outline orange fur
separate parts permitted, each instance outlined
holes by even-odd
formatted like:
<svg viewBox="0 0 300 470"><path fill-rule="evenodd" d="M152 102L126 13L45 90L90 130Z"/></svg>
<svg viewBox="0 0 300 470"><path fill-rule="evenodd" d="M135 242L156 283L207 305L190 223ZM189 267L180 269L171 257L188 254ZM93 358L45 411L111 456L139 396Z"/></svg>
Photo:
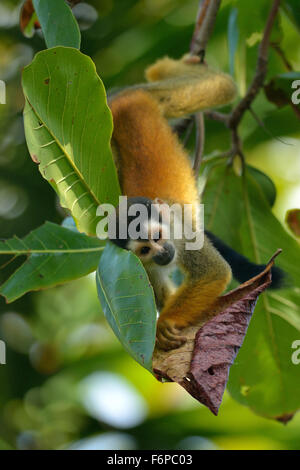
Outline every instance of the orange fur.
<svg viewBox="0 0 300 470"><path fill-rule="evenodd" d="M196 181L187 155L176 136L172 131L161 111L162 107L157 102L148 92L141 90L133 90L117 96L111 103L114 124L113 139L113 148L116 155L122 192L129 197L143 196L152 199L159 198L170 203L191 204L196 205L199 201L197 191ZM179 264L187 274L185 281L175 294L170 294L163 308L158 321L157 338L161 347L168 349L180 346L184 340L172 328L182 328L199 320L204 312L208 310L225 289L231 278L231 271L229 266L209 241L205 240L203 249L189 252L181 249L177 250Z"/></svg>
<svg viewBox="0 0 300 470"><path fill-rule="evenodd" d="M142 196L152 199L158 197L167 201L186 203L196 203L198 199L195 180L188 157L160 111L157 103L146 91L138 90L118 97L111 104L114 123L113 139L121 162L121 169L120 176L122 192L129 197Z"/></svg>
<svg viewBox="0 0 300 470"><path fill-rule="evenodd" d="M177 328L183 328L201 319L201 314L205 311L206 313L216 300L216 299L225 289L231 278L230 271L224 278L219 280L214 280L202 279L192 284L188 285L184 284L169 300L162 311L159 318L158 322L164 322L167 320L171 320Z"/></svg>

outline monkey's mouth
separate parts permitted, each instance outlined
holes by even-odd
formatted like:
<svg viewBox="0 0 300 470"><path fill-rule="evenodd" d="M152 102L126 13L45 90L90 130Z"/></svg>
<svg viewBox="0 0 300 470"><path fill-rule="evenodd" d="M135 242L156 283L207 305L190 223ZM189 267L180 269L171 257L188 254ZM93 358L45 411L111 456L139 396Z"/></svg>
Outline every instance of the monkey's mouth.
<svg viewBox="0 0 300 470"><path fill-rule="evenodd" d="M171 244L167 242L164 245L163 250L154 256L153 255L153 260L156 264L161 265L166 265L170 263L173 259L175 254L175 250L172 244Z"/></svg>

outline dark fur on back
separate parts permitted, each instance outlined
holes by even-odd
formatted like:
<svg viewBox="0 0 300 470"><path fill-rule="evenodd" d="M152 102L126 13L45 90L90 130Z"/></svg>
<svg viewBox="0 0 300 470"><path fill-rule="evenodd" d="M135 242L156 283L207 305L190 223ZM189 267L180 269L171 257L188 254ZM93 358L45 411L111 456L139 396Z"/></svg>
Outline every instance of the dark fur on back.
<svg viewBox="0 0 300 470"><path fill-rule="evenodd" d="M241 283L242 283L259 274L265 269L266 265L261 264L261 265L253 263L246 257L237 252L212 233L208 231L204 231L215 247L229 264L231 266L233 277ZM286 285L287 278L287 274L281 269L279 267L273 266L271 271L272 275L272 283L269 289L278 289Z"/></svg>

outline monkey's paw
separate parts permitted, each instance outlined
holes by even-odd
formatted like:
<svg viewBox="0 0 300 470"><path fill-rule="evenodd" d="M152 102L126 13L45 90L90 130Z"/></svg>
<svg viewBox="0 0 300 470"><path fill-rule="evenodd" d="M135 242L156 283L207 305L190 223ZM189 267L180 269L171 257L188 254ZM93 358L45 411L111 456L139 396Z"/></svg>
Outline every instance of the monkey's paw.
<svg viewBox="0 0 300 470"><path fill-rule="evenodd" d="M178 348L183 345L187 341L186 337L180 335L180 328L176 327L173 321L165 319L163 320L158 320L157 326L156 339L157 346L161 349L165 350L169 350Z"/></svg>

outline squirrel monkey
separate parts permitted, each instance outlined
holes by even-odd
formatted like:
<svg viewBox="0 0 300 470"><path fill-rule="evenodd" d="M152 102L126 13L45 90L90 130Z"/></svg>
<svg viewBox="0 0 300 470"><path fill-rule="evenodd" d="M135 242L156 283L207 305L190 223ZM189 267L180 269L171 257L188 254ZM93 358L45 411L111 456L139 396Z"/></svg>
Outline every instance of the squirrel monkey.
<svg viewBox="0 0 300 470"><path fill-rule="evenodd" d="M180 333L183 328L200 320L203 313L211 308L218 297L223 293L231 279L232 274L230 265L215 247L220 242L226 255L223 243L211 234L205 235L202 249L186 249L185 239L165 238L163 228L163 212L158 211L156 220L152 221L150 208L153 203L179 204L182 208L185 203L193 205L193 226L197 225L196 208L200 203L194 174L187 154L169 125L166 118L187 115L201 109L218 106L230 102L235 96L235 86L230 77L224 74L212 72L206 67L184 58L178 61L166 58L159 61L145 72L150 83L133 87L112 97L109 104L113 115L114 128L112 146L123 194L128 197L128 211L132 204L139 203L146 207L149 221L147 235L133 241L127 232L125 239L118 238L111 240L121 247L132 250L141 260L148 274L155 293L157 306L161 313L157 323L157 342L159 347L166 350L180 347L186 340ZM177 289L170 278L170 273L177 265L185 275L184 283ZM126 226L133 217L127 214ZM154 223L156 229L155 234L150 229ZM176 225L176 217L172 222Z"/></svg>

